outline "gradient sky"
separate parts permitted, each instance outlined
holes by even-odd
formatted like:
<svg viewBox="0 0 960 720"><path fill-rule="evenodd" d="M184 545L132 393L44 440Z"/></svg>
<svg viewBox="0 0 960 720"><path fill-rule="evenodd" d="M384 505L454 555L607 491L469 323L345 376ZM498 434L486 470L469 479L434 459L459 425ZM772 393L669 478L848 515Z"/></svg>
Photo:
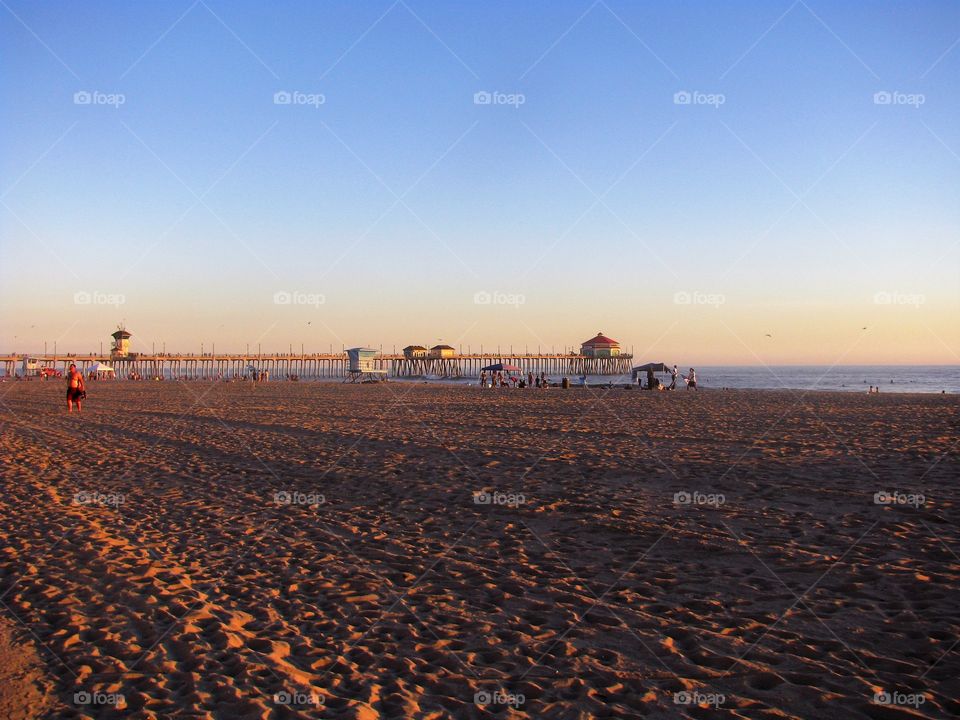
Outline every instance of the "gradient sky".
<svg viewBox="0 0 960 720"><path fill-rule="evenodd" d="M132 330L135 349L244 351L246 345L276 351L444 342L474 349L568 348L602 330L647 359L691 364L960 362L960 82L960 3L838 3L821 0L734 2L429 2L257 3L210 0L155 3L44 3L0 2L0 164L0 352L96 351L121 320ZM479 91L523 95L523 104L474 104ZM323 104L274 104L275 92L323 96ZM77 92L119 94L123 104L75 103ZM722 96L722 104L676 104L675 92ZM276 293L288 293L315 304L276 304ZM895 93L889 105L874 102L879 92Z"/></svg>

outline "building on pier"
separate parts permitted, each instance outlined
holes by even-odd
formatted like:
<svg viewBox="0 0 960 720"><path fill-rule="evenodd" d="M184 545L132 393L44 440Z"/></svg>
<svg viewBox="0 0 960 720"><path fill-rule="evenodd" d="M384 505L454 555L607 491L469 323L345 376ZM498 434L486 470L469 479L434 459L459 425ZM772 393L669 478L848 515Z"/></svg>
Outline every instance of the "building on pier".
<svg viewBox="0 0 960 720"><path fill-rule="evenodd" d="M403 354L406 359L425 358L428 356L429 351L427 347L416 345L411 345L403 348Z"/></svg>
<svg viewBox="0 0 960 720"><path fill-rule="evenodd" d="M434 345L429 352L429 357L436 359L446 359L456 357L456 350L452 346L446 345Z"/></svg>
<svg viewBox="0 0 960 720"><path fill-rule="evenodd" d="M590 358L609 358L618 357L621 352L620 343L602 334L602 332L598 332L596 336L586 341L581 344L581 355Z"/></svg>
<svg viewBox="0 0 960 720"><path fill-rule="evenodd" d="M129 349L131 333L126 330L122 325L111 335L114 340L110 355L114 358L123 358L130 357L131 354Z"/></svg>

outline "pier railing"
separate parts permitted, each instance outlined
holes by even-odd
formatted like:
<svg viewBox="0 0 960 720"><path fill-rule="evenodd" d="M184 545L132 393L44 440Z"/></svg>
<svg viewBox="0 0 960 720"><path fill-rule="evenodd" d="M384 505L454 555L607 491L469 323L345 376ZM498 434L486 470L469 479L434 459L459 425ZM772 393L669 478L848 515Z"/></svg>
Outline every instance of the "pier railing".
<svg viewBox="0 0 960 720"><path fill-rule="evenodd" d="M347 354L278 354L213 354L141 353L120 357L96 353L86 354L67 353L51 355L0 355L5 376L24 375L23 361L26 356L36 361L36 367L64 371L74 362L83 373L95 363L103 363L114 369L119 380L131 377L173 379L229 379L246 377L253 373L266 373L270 379L286 379L292 376L302 380L346 377L349 366ZM631 371L633 356L629 354L600 358L569 354L500 353L478 353L445 357L423 357L411 358L398 354L382 354L375 359L376 368L387 371L390 377L437 377L448 378L477 377L484 366L500 363L518 366L524 374L556 376L603 375L628 375Z"/></svg>

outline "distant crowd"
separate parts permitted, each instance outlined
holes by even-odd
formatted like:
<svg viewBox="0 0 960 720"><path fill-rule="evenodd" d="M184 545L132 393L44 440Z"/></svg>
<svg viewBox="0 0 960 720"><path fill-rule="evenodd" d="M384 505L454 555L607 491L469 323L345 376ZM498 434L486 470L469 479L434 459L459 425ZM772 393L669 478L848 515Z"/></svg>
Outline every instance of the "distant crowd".
<svg viewBox="0 0 960 720"><path fill-rule="evenodd" d="M559 387L566 388L570 387L569 378L563 377L559 383L554 382L547 378L546 373L542 371L538 376L531 372L526 374L500 370L492 371L482 370L479 377L479 384L481 388L538 388ZM691 367L686 375L681 375L676 364L671 371L670 385L664 385L657 377L654 369L646 369L646 385L643 381L643 377L638 375L637 383L641 389L662 391L669 390L675 390L679 379L683 380L687 389L698 390L696 370ZM580 375L579 380L579 385L585 388L588 384L588 375ZM612 387L613 383L607 382L603 386Z"/></svg>
<svg viewBox="0 0 960 720"><path fill-rule="evenodd" d="M522 388L546 388L550 386L550 381L547 379L545 371L536 376L532 372L524 376L523 374L505 373L502 371L492 371L488 374L486 370L480 372L480 386L484 388L505 387ZM568 383L567 378L563 379Z"/></svg>

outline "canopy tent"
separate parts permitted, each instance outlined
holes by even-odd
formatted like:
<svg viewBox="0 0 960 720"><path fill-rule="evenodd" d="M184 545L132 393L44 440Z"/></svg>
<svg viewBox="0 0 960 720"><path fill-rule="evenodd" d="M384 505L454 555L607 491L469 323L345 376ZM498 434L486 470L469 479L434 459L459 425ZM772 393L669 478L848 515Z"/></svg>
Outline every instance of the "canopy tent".
<svg viewBox="0 0 960 720"><path fill-rule="evenodd" d="M635 366L632 370L632 376L634 380L637 380L640 375L644 373L648 375L648 384L652 386L653 382L652 379L654 373L666 373L671 371L665 363L647 363L643 365ZM650 389L655 389L651 387Z"/></svg>
<svg viewBox="0 0 960 720"><path fill-rule="evenodd" d="M88 377L93 377L97 379L112 378L116 376L115 369L100 362L95 362L86 368L85 372Z"/></svg>
<svg viewBox="0 0 960 720"><path fill-rule="evenodd" d="M481 368L481 371L494 372L506 372L521 373L523 368L511 364L497 363Z"/></svg>
<svg viewBox="0 0 960 720"><path fill-rule="evenodd" d="M671 371L670 369L665 363L648 363L633 368L634 375L640 372L645 372L649 370L662 373Z"/></svg>

